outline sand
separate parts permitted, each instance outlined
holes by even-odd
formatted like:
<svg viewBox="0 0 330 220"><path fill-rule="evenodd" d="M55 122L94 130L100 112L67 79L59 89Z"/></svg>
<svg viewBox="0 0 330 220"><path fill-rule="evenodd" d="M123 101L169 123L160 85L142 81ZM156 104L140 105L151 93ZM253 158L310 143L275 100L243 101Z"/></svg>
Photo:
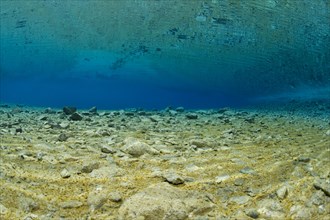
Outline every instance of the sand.
<svg viewBox="0 0 330 220"><path fill-rule="evenodd" d="M125 219L129 209L134 215L129 202L131 197L156 184L168 182L168 187L174 187L188 193L197 192L207 197L204 211L192 213L190 209L184 210L182 216L171 214L167 207L167 219L248 219L330 219L330 179L330 125L328 108L317 109L313 112L298 113L291 110L239 109L201 110L195 111L168 109L157 111L148 111L136 109L109 111L97 111L77 110L83 120L72 120L72 115L65 115L61 109L52 109L10 106L3 105L0 109L0 136L1 140L0 175L0 219ZM144 216L146 206L142 196L139 213L126 219L153 219Z"/></svg>

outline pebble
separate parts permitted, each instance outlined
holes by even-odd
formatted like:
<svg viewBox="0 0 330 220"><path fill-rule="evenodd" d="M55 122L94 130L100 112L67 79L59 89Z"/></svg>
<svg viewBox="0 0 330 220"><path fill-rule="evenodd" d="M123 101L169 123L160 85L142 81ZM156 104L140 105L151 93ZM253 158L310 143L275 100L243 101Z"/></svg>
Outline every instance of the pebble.
<svg viewBox="0 0 330 220"><path fill-rule="evenodd" d="M163 173L163 178L168 182L174 185L184 184L182 183L184 183L184 179L176 173L171 171L172 172L168 172L164 174Z"/></svg>
<svg viewBox="0 0 330 220"><path fill-rule="evenodd" d="M69 178L71 175L69 171L65 168L61 171L61 173L60 174L62 178Z"/></svg>

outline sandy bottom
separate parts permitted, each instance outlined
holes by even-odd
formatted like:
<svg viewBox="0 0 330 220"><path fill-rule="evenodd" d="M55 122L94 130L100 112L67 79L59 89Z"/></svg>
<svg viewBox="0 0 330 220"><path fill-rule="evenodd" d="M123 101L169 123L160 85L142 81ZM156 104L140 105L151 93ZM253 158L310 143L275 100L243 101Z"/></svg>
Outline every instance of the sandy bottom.
<svg viewBox="0 0 330 220"><path fill-rule="evenodd" d="M99 111L95 114L87 111L77 111L82 118L74 120L60 110L40 109L21 107L3 106L0 110L0 136L1 140L0 175L0 219L117 219L120 215L120 208L130 197L151 185L167 181L173 186L182 190L208 193L213 204L212 209L194 216L187 216L191 219L330 219L330 180L330 128L329 109L323 110L321 115L296 114L287 111L239 110L228 109L197 111L192 112L180 109L157 111L128 110L124 111Z"/></svg>

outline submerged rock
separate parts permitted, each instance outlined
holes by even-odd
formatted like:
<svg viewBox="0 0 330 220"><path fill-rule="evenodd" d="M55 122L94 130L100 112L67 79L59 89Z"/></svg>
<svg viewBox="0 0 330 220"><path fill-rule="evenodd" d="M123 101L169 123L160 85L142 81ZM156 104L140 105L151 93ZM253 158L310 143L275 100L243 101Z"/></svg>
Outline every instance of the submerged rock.
<svg viewBox="0 0 330 220"><path fill-rule="evenodd" d="M66 115L70 115L76 112L78 110L76 109L78 108L74 107L65 106L64 108L63 106L63 111Z"/></svg>
<svg viewBox="0 0 330 220"><path fill-rule="evenodd" d="M75 121L79 121L83 119L83 118L80 114L76 113L73 113L70 117L71 120Z"/></svg>
<svg viewBox="0 0 330 220"><path fill-rule="evenodd" d="M198 117L198 115L194 113L188 113L186 116L187 119L197 119Z"/></svg>
<svg viewBox="0 0 330 220"><path fill-rule="evenodd" d="M126 138L124 141L125 145L121 148L122 151L129 154L134 157L138 157L143 155L144 154L148 153L149 154L159 154L159 151L158 151L149 145L135 138Z"/></svg>
<svg viewBox="0 0 330 220"><path fill-rule="evenodd" d="M194 217L195 216L204 215L213 209L214 205L207 194L191 191L184 191L171 186L167 183L158 183L160 184L153 185L127 199L119 209L119 220L144 219L172 219L181 220Z"/></svg>

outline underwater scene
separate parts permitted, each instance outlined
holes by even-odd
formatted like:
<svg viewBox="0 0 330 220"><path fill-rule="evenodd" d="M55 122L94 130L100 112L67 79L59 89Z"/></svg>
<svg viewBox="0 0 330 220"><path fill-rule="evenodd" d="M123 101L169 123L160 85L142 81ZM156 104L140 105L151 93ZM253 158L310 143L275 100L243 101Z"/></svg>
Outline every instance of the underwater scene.
<svg viewBox="0 0 330 220"><path fill-rule="evenodd" d="M330 0L0 0L0 7L0 203L0 219L46 220L51 219L126 220L240 220L259 219L330 220Z"/></svg>

